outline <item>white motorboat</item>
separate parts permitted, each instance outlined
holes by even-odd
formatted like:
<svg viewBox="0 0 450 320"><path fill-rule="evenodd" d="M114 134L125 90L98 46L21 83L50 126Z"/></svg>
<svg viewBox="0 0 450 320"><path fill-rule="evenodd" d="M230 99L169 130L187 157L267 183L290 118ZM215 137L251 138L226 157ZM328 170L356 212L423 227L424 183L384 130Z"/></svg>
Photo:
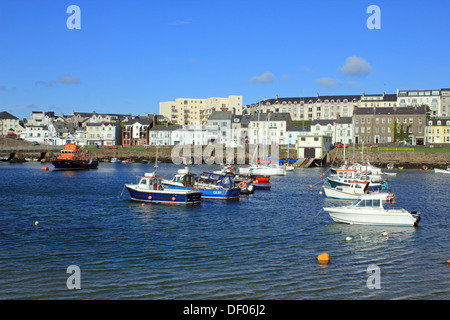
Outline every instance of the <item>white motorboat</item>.
<svg viewBox="0 0 450 320"><path fill-rule="evenodd" d="M324 185L323 188L326 197L329 198L347 200L356 200L360 196L367 193L368 187L369 182L361 183L356 182L349 185L341 185L334 187L328 184Z"/></svg>
<svg viewBox="0 0 450 320"><path fill-rule="evenodd" d="M377 193L373 194L365 194L359 197L355 203L349 206L331 207L325 207L324 210L328 212L333 221L351 224L369 225L388 226L417 226L420 219L420 213L415 211L410 212L402 208L390 208L389 200L390 198L389 193Z"/></svg>
<svg viewBox="0 0 450 320"><path fill-rule="evenodd" d="M442 169L434 168L434 172L436 173L439 173L450 174L450 167L445 168L447 169Z"/></svg>
<svg viewBox="0 0 450 320"><path fill-rule="evenodd" d="M240 167L238 172L242 175L254 175L277 176L285 176L286 174L286 170L273 161L264 161L258 160L258 164L252 165L248 167Z"/></svg>

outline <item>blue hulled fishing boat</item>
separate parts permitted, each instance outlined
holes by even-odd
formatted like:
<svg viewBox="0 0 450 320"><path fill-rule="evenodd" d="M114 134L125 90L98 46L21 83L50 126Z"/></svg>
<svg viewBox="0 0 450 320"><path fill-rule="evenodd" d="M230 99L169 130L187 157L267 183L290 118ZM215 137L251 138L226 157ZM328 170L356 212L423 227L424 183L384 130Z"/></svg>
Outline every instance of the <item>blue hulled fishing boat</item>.
<svg viewBox="0 0 450 320"><path fill-rule="evenodd" d="M146 173L137 184L125 184L125 188L129 191L130 195L133 200L157 203L182 204L186 205L191 204L196 204L200 203L202 194L201 192L194 190L170 189L164 188L161 182L163 177L158 176L154 173Z"/></svg>
<svg viewBox="0 0 450 320"><path fill-rule="evenodd" d="M225 200L238 199L240 194L241 189L235 185L232 177L226 175L204 172L197 177L192 173L190 173L188 168L178 170L178 173L174 176L172 180L162 180L162 184L166 189L183 190L190 190L201 191L203 199L216 199Z"/></svg>

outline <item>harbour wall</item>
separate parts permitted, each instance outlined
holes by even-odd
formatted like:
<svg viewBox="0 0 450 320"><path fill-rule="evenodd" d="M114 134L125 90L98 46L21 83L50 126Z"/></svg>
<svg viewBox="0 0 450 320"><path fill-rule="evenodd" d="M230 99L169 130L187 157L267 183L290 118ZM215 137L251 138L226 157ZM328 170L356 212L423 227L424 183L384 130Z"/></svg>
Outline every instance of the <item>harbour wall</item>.
<svg viewBox="0 0 450 320"><path fill-rule="evenodd" d="M450 163L450 153L446 152L435 152L413 151L364 151L363 158L364 156L364 161L370 160L369 161L374 163L374 165L384 169L387 164L393 164L395 168L403 167L405 169L421 169L446 168ZM329 154L330 158L328 162L329 164L333 162L333 160L337 163L343 163L343 152L336 150L332 150ZM355 152L355 162L361 162L361 158L362 154L359 152ZM346 155L346 161L352 161L352 153Z"/></svg>

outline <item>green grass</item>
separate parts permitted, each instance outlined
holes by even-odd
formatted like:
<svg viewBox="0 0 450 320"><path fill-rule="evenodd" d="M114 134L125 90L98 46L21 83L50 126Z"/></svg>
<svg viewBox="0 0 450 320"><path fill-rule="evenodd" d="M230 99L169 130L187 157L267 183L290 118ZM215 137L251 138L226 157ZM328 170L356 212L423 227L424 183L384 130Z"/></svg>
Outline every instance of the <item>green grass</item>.
<svg viewBox="0 0 450 320"><path fill-rule="evenodd" d="M422 148L416 147L376 147L374 148L370 147L366 147L365 146L364 151L379 152L395 152L399 151L406 152L416 152L437 153L450 153L450 147L438 148L420 147ZM357 146L354 150L359 152L363 149ZM352 152L353 150L352 146L345 151Z"/></svg>

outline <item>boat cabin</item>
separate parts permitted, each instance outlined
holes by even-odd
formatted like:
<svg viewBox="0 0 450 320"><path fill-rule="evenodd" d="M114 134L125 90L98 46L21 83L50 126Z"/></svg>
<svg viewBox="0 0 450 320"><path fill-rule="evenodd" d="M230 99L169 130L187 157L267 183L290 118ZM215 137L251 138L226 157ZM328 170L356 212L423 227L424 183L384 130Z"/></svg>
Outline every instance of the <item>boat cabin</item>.
<svg viewBox="0 0 450 320"><path fill-rule="evenodd" d="M195 183L195 174L189 173L180 173L178 174L177 174L173 177L172 182L174 182L183 184L184 187L193 188Z"/></svg>
<svg viewBox="0 0 450 320"><path fill-rule="evenodd" d="M140 189L153 190L163 190L162 181L163 177L157 176L152 175L154 174L148 174L146 173L144 177L142 177L139 183L139 187Z"/></svg>
<svg viewBox="0 0 450 320"><path fill-rule="evenodd" d="M355 207L364 207L383 208L383 204L388 203L395 203L394 199L394 195L391 193L380 193L378 194L366 194L359 197L353 205Z"/></svg>

